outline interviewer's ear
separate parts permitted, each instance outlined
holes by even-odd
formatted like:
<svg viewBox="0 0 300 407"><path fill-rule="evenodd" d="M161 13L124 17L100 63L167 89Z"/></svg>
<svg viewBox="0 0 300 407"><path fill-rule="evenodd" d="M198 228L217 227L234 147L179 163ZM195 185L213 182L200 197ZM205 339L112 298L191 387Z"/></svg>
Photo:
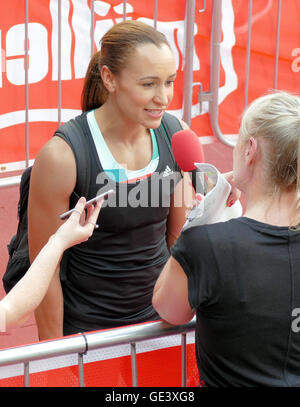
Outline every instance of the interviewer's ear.
<svg viewBox="0 0 300 407"><path fill-rule="evenodd" d="M245 152L245 157L248 163L251 164L253 161L258 149L258 144L256 139L252 137L250 137L248 141L247 146Z"/></svg>

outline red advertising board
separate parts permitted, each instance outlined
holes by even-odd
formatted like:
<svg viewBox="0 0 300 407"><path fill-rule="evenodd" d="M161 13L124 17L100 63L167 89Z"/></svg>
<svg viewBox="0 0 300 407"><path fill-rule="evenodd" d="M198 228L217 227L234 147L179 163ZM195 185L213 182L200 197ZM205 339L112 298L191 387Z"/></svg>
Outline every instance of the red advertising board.
<svg viewBox="0 0 300 407"><path fill-rule="evenodd" d="M29 58L28 81L28 114L29 158L34 159L41 146L51 137L58 125L58 25L58 0L28 0L28 54ZM2 55L0 66L0 172L24 168L25 150L26 93L25 80L25 0L11 0L1 3L0 24L0 36ZM93 51L98 50L100 37L113 25L123 19L123 2L119 0L93 1L94 15L91 19L91 0L61 0L61 121L63 122L80 113L80 100L83 80L91 54L91 31L94 38ZM248 8L246 3L239 0L223 0L222 8L221 73L219 91L219 125L224 134L237 134L240 116L243 110L245 97L244 91L248 32ZM249 86L249 101L274 87L278 0L253 0ZM300 80L300 29L299 24L300 10L296 0L282 2L279 43L278 88L293 91L299 90ZM158 1L157 18L157 28L166 34L176 57L178 75L175 87L175 95L169 110L182 117L184 61L184 36L185 0ZM200 0L196 2L194 37L193 83L202 83L204 92L210 89L210 46L212 1L207 1L206 10L200 13L204 2ZM203 102L201 115L198 100L199 86L194 86L191 128L201 137L213 136L207 111L208 105ZM138 19L153 25L155 4L154 0L131 0L126 2L126 19Z"/></svg>

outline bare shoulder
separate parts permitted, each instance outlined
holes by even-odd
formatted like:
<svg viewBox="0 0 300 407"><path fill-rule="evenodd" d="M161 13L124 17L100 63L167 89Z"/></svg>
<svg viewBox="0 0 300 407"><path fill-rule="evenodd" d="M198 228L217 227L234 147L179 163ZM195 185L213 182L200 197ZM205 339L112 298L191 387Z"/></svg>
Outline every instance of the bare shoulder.
<svg viewBox="0 0 300 407"><path fill-rule="evenodd" d="M44 145L38 154L33 165L32 176L32 181L33 187L36 182L41 189L46 185L50 190L52 185L57 193L60 187L61 186L68 189L73 190L76 182L76 164L74 155L69 145L64 140L59 137L55 136Z"/></svg>
<svg viewBox="0 0 300 407"><path fill-rule="evenodd" d="M35 160L32 171L30 182L29 201L28 206L29 226L31 227L34 221L45 224L46 220L51 224L44 229L51 229L55 224L59 213L62 213L69 208L69 199L76 184L76 162L72 151L65 141L58 137L54 137L42 147Z"/></svg>
<svg viewBox="0 0 300 407"><path fill-rule="evenodd" d="M75 159L71 148L61 137L55 136L49 140L41 149L36 157L35 164L41 165L42 164L46 165L52 163L50 164L55 164L70 165L75 164Z"/></svg>

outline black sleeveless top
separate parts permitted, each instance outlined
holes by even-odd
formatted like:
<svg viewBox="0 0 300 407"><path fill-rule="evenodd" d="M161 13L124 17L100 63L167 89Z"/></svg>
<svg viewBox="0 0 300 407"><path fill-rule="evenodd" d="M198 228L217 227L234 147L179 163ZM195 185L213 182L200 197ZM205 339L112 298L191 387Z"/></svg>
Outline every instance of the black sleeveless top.
<svg viewBox="0 0 300 407"><path fill-rule="evenodd" d="M64 335L143 322L159 318L152 306L153 289L158 276L169 257L169 252L166 240L167 219L170 206L170 199L176 184L181 178L181 174L172 154L167 136L156 132L159 151L159 162L156 171L150 177L131 183L115 183L103 170L89 128L85 113L75 119L80 122L85 131L82 137L86 137L90 159L90 184L86 199L90 199L100 193L113 188L116 193L110 196L104 203L97 222L99 226L88 241L69 249L61 266L61 276L64 299ZM63 138L69 145L73 141L61 131L57 135ZM76 195L81 195L80 190Z"/></svg>

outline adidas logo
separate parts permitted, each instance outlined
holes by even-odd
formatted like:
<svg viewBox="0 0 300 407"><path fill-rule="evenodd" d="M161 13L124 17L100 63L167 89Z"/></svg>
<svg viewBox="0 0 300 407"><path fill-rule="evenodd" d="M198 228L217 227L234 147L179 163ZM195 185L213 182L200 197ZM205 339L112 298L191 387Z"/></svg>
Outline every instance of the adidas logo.
<svg viewBox="0 0 300 407"><path fill-rule="evenodd" d="M168 165L167 165L162 175L164 176L162 177L166 177L174 173Z"/></svg>

